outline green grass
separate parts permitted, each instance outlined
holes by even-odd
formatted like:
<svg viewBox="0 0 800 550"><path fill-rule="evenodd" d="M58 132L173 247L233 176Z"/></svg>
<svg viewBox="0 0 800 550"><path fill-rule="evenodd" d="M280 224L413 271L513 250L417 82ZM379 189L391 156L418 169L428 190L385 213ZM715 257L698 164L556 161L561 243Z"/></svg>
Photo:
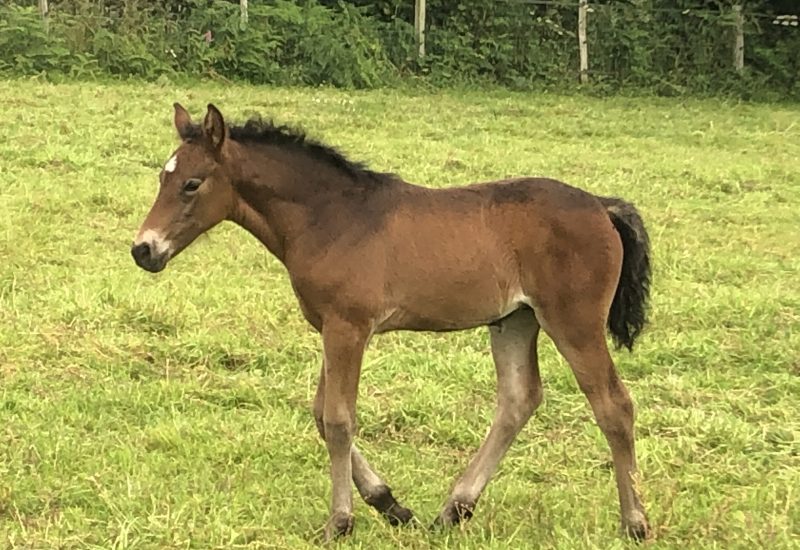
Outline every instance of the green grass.
<svg viewBox="0 0 800 550"><path fill-rule="evenodd" d="M410 181L443 186L515 175L548 175L600 194L623 196L639 205L651 233L656 263L651 325L634 354L615 353L619 369L637 404L637 433L644 494L658 548L788 548L800 545L800 177L800 107L657 99L599 99L487 92L419 94L390 91L357 92L236 86L68 85L0 81L0 332L0 546L11 548L301 548L310 546L328 511L327 454L314 429L310 408L320 362L319 340L302 319L283 269L251 236L228 224L196 242L157 277L144 272L131 261L128 244L155 196L158 172L175 145L170 103L180 100L198 115L211 100L235 118L257 111L295 123L378 169L396 171ZM391 528L359 500L356 506L356 532L342 547L605 548L636 547L617 536L618 510L608 448L566 364L543 336L542 355L545 401L507 456L467 527L442 534ZM396 333L376 338L366 358L358 410L360 446L403 501L430 522L485 433L493 413L494 375L484 329L447 335Z"/></svg>

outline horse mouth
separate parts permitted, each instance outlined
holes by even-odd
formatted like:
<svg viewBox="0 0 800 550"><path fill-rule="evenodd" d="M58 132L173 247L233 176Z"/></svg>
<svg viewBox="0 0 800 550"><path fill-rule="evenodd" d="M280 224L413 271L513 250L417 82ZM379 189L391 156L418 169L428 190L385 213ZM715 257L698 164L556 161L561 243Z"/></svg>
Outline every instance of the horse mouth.
<svg viewBox="0 0 800 550"><path fill-rule="evenodd" d="M157 273L163 270L166 266L167 261L160 261L158 262L151 262L143 263L137 262L137 265L141 268L151 273Z"/></svg>

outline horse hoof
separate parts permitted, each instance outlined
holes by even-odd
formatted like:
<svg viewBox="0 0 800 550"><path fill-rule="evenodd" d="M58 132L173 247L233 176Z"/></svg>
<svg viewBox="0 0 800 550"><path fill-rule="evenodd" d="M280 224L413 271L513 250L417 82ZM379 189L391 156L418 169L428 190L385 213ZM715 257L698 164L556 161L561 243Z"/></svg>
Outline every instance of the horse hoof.
<svg viewBox="0 0 800 550"><path fill-rule="evenodd" d="M325 527L324 536L325 542L331 542L337 539L351 534L353 529L354 522L354 518L352 514L338 513L334 513L329 519Z"/></svg>
<svg viewBox="0 0 800 550"><path fill-rule="evenodd" d="M401 526L411 523L414 518L413 512L409 509L402 506L397 503L387 511L382 513L391 526Z"/></svg>
<svg viewBox="0 0 800 550"><path fill-rule="evenodd" d="M630 517L622 521L621 529L624 535L636 541L643 541L649 538L650 534L650 529L646 518L644 514L639 512Z"/></svg>
<svg viewBox="0 0 800 550"><path fill-rule="evenodd" d="M470 504L456 501L448 504L436 519L431 527L433 529L441 529L447 527L454 526L467 521L472 518L474 512L475 504Z"/></svg>

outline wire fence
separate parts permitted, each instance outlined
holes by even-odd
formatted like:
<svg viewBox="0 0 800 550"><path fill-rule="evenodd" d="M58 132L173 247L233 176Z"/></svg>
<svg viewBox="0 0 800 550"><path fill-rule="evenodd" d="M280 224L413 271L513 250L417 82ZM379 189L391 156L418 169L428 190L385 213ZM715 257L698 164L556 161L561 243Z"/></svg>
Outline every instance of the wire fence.
<svg viewBox="0 0 800 550"><path fill-rule="evenodd" d="M620 62L614 56L620 57L622 48L632 50L637 37L632 31L620 41L619 36L627 31L625 26L635 21L639 28L638 41L647 42L649 30L662 32L658 27L667 19L672 27L663 31L663 37L686 21L682 28L686 42L692 40L701 51L698 55L707 58L713 54L715 67L726 66L740 72L759 60L752 53L758 51L761 58L774 42L771 35L800 32L800 16L790 13L772 13L749 9L745 3L710 9L706 7L667 7L618 2L604 2L585 0L498 0L490 3L494 14L503 14L502 6L508 6L510 12L526 14L527 10L521 7L530 7L531 25L529 39L532 44L541 39L535 34L551 30L560 36L548 38L552 44L558 42L558 59L553 61L584 83L596 78L613 78ZM442 3L431 5L424 0L407 0L403 12L407 24L412 25L408 10L413 6L413 49L422 67L431 55L443 58L453 43L453 31L436 11L442 8ZM273 3L262 0L227 0L224 4L232 9L225 12L238 19L241 29L271 24L262 11ZM677 37L663 38L654 55L662 60L672 54L670 48L687 50ZM54 5L56 10L69 4L45 0L29 0L37 5L46 30ZM532 45L514 45L525 52L516 56L519 65L533 66L546 55L531 55ZM80 17L89 17L100 24L115 25L116 12L97 10ZM526 22L518 21L515 33L501 33L492 38L496 44L506 40L519 41ZM206 29L197 29L210 44L216 31L211 21ZM761 65L771 65L778 72L792 72L792 63L787 70L770 59ZM695 31L708 33L703 37L685 36ZM547 18L554 13L561 15L555 23ZM203 10L201 2L192 4L194 10ZM791 76L782 78L793 87ZM531 22L545 20L537 27ZM792 37L791 45L800 43ZM649 22L641 25L637 18ZM783 59L792 56L783 52ZM783 46L784 51L794 46ZM169 10L162 7L169 16Z"/></svg>
<svg viewBox="0 0 800 550"><path fill-rule="evenodd" d="M768 21L773 25L785 27L800 27L800 17L795 14L786 14L778 15L755 11L744 10L742 4L733 4L729 11L722 8L715 10L704 8L670 8L654 6L645 6L618 2L601 3L584 0L496 0L496 3L518 6L530 6L570 8L578 11L578 27L573 31L578 40L578 50L581 82L587 82L589 46L586 36L586 26L592 14L605 11L635 11L644 14L668 14L689 17L698 17L728 24L729 20L735 31L732 44L732 64L738 72L744 69L745 32L746 22L763 22ZM427 29L425 22L426 6L425 0L415 0L415 31L419 54L424 57Z"/></svg>
<svg viewBox="0 0 800 550"><path fill-rule="evenodd" d="M622 9L639 11L643 13L669 13L674 14L712 17L720 15L720 10L712 10L705 8L667 8L656 6L643 6L621 2L617 3L610 3L588 2L590 11L596 9ZM578 1L550 0L494 0L498 3L516 5L547 6L569 8L577 8ZM765 19L775 19L775 15L761 12L751 11L746 11L748 18ZM797 22L797 15L789 15L787 16L777 16L793 18ZM743 3L738 6L744 7Z"/></svg>

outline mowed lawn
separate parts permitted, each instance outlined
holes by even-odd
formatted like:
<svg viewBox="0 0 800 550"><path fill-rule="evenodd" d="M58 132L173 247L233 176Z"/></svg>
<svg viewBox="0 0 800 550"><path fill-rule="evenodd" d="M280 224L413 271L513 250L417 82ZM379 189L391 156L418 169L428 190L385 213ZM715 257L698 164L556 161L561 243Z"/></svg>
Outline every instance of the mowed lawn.
<svg viewBox="0 0 800 550"><path fill-rule="evenodd" d="M635 400L642 485L657 548L791 548L800 542L800 106L668 99L600 99L502 92L357 92L220 85L84 84L54 85L27 81L0 82L0 548L310 548L329 511L328 459L309 412L321 360L319 339L302 318L281 265L251 235L225 224L196 242L157 276L136 268L129 254L130 241L155 196L159 171L175 146L171 104L179 100L199 117L210 100L238 120L256 112L295 124L376 169L396 172L412 182L443 186L518 175L549 175L599 194L622 196L638 204L650 231L655 261L651 324L633 354L614 352L618 367ZM510 451L467 526L443 533L392 528L357 498L355 534L343 548L634 548L617 534L618 506L608 448L567 365L542 335L541 363L546 399ZM494 376L485 329L451 334L394 333L374 339L365 361L358 408L360 446L396 494L426 525L436 516L449 488L487 432L494 408Z"/></svg>

